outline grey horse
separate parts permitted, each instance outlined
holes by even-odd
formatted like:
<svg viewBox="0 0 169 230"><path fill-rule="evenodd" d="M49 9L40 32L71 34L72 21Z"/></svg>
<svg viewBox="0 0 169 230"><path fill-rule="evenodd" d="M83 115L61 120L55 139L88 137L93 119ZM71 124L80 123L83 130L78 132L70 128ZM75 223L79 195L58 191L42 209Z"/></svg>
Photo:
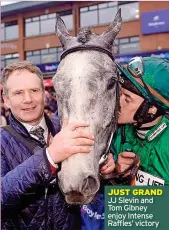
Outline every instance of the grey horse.
<svg viewBox="0 0 169 230"><path fill-rule="evenodd" d="M119 10L116 15L113 22L110 25L107 30L100 35L90 32L92 31L88 28L81 29L77 37L70 36L62 20L58 15L56 25L56 33L64 49L64 53L56 73L53 79L58 105L59 117L62 125L63 120L66 119L70 122L75 121L84 121L90 124L89 130L94 136L95 143L89 154L76 154L62 162L61 171L58 173L59 183L61 189L65 195L67 203L72 204L86 204L92 201L100 186L99 171L99 160L106 150L115 120L114 113L117 102L117 89L118 85L117 68L112 58L113 57L111 53L115 37L119 32L122 26L121 10Z"/></svg>

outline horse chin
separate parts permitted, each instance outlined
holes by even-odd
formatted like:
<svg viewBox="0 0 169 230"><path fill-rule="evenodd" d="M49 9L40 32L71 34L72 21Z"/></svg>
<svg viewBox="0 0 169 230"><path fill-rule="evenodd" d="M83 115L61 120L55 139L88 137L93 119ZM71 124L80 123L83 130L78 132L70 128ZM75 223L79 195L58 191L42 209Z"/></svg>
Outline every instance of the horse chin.
<svg viewBox="0 0 169 230"><path fill-rule="evenodd" d="M70 192L65 195L66 202L69 204L74 205L81 205L88 204L94 199L95 195L85 196L79 192L73 191Z"/></svg>

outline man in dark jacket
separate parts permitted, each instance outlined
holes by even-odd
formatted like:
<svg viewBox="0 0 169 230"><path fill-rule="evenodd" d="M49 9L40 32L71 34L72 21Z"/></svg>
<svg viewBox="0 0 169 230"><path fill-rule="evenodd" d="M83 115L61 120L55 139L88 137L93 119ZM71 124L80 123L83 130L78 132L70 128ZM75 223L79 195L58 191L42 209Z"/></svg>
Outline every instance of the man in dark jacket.
<svg viewBox="0 0 169 230"><path fill-rule="evenodd" d="M16 63L8 66L3 70L1 82L2 82L4 95L3 96L5 103L11 110L10 121L10 130L3 128L1 132L1 161L2 193L2 229L41 229L73 230L78 229L78 222L80 222L80 217L74 208L69 207L65 202L57 184L57 176L58 164L73 154L78 153L88 153L90 150L88 146L94 145L93 137L88 131L78 132L76 128L83 126L88 126L88 124L81 122L77 122L69 124L66 121L60 132L59 121L54 124L44 112L44 90L42 74L38 68L27 61ZM27 145L23 139L35 146L37 147L31 150L29 145ZM77 145L77 139L81 141Z"/></svg>

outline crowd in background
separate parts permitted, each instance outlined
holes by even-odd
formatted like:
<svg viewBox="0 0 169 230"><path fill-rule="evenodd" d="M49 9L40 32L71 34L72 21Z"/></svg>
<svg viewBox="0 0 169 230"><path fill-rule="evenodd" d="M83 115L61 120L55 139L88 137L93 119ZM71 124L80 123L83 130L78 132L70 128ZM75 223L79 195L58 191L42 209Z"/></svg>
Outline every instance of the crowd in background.
<svg viewBox="0 0 169 230"><path fill-rule="evenodd" d="M44 109L45 113L47 113L50 118L54 118L58 116L57 102L55 96L54 97L54 92L52 88L46 88L45 91L45 105ZM7 125L9 125L9 119L10 109L5 106L2 95L2 89L1 92L1 114L0 125L1 127Z"/></svg>

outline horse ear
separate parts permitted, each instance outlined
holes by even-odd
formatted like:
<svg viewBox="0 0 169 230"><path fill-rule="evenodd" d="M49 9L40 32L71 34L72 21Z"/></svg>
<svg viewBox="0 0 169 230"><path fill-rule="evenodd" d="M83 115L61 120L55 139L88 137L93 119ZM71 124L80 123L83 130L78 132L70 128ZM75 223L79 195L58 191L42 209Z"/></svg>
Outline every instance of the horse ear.
<svg viewBox="0 0 169 230"><path fill-rule="evenodd" d="M103 45L105 48L110 49L112 48L114 40L115 40L115 38L120 31L122 27L122 20L121 13L121 9L119 9L113 21L110 25L108 29L100 35L101 40L102 38Z"/></svg>
<svg viewBox="0 0 169 230"><path fill-rule="evenodd" d="M56 34L58 37L62 45L63 49L66 49L68 45L68 44L72 37L69 34L66 27L64 22L58 14L56 17L56 24L55 28Z"/></svg>

